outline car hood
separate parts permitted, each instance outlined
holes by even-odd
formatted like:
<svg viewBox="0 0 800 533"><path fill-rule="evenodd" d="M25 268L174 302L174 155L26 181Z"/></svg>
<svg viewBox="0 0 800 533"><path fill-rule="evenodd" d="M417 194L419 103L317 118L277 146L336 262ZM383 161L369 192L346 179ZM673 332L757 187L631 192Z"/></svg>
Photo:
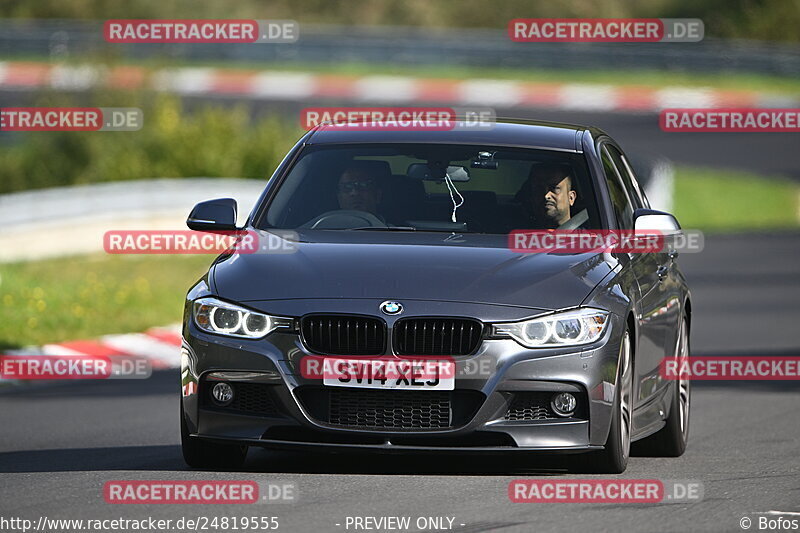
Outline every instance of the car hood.
<svg viewBox="0 0 800 533"><path fill-rule="evenodd" d="M454 234L411 232L307 231L291 241L294 251L290 253L272 253L236 254L220 259L212 269L213 291L223 298L239 302L296 299L405 299L483 303L551 310L579 305L596 285L613 269L612 259L606 253L562 254L546 253L526 254L510 251L506 235Z"/></svg>

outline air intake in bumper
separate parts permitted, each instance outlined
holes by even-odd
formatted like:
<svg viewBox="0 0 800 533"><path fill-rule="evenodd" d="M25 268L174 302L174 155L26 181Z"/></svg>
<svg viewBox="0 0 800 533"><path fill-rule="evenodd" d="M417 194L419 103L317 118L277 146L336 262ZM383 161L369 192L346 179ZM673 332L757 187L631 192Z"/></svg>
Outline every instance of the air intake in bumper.
<svg viewBox="0 0 800 533"><path fill-rule="evenodd" d="M481 392L472 390L436 391L384 390L376 389L358 389L342 387L324 387L309 385L294 389L300 403L312 419L323 424L343 429L405 431L420 431L459 428L469 423L485 400L485 396Z"/></svg>

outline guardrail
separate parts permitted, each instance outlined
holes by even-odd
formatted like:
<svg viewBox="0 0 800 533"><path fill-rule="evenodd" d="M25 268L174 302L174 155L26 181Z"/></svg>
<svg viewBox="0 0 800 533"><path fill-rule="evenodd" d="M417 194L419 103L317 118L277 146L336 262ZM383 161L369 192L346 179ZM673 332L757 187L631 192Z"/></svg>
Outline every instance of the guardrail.
<svg viewBox="0 0 800 533"><path fill-rule="evenodd" d="M222 197L234 197L238 203L238 223L243 224L266 184L266 180L223 178L183 178L128 181L36 190L0 195L0 263L92 253L103 251L103 235L108 230L165 230L186 229L185 221L193 206L200 201Z"/></svg>
<svg viewBox="0 0 800 533"><path fill-rule="evenodd" d="M117 55L130 59L160 57L185 60L195 60L303 63L345 63L349 62L410 65L465 65L481 67L501 67L579 70L630 69L678 70L696 72L714 72L737 71L792 76L800 75L800 45L711 39L696 43L513 43L502 29L442 29L428 28L300 25L300 40L292 44L107 44L102 37L102 21L38 20L0 19L0 57L8 58L38 56L56 60L90 54Z"/></svg>

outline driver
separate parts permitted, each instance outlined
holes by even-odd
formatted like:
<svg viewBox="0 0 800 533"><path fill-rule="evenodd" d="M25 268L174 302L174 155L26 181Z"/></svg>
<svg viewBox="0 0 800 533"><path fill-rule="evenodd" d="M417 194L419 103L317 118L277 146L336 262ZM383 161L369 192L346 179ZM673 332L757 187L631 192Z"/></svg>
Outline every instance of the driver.
<svg viewBox="0 0 800 533"><path fill-rule="evenodd" d="M365 161L361 163L357 162L350 165L342 174L338 182L337 191L338 204L341 209L363 211L378 215L378 207L382 197L381 183L371 165Z"/></svg>
<svg viewBox="0 0 800 533"><path fill-rule="evenodd" d="M571 168L566 165L554 163L544 163L533 165L528 180L521 191L522 201L530 211L530 218L525 222L535 227L543 227L549 229L563 229L570 225L571 209L577 197L577 193L573 188Z"/></svg>

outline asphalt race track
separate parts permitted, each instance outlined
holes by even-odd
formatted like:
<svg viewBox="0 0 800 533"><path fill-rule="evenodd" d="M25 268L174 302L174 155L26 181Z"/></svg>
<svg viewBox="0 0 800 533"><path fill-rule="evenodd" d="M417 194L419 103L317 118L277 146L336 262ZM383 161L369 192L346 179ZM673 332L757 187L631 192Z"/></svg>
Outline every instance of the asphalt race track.
<svg viewBox="0 0 800 533"><path fill-rule="evenodd" d="M178 443L178 372L162 371L145 381L106 381L37 386L0 393L0 473L0 505L4 517L39 518L171 518L206 516L278 516L281 532L345 531L345 516L454 516L453 531L741 531L739 521L747 515L756 531L759 517L769 512L800 512L800 456L796 453L800 430L797 382L694 382L690 445L685 456L675 459L633 457L623 479L697 480L703 483L703 500L690 503L618 504L517 504L509 502L506 489L512 479L560 475L576 476L564 472L564 458L532 458L298 454L251 450L244 473L193 472L184 466ZM800 287L796 266L800 260L800 233L769 235L708 237L705 253L681 257L694 294L693 352L697 354L800 355L800 336L798 332ZM298 502L257 505L113 505L104 503L102 488L107 480L230 479L296 483Z"/></svg>

